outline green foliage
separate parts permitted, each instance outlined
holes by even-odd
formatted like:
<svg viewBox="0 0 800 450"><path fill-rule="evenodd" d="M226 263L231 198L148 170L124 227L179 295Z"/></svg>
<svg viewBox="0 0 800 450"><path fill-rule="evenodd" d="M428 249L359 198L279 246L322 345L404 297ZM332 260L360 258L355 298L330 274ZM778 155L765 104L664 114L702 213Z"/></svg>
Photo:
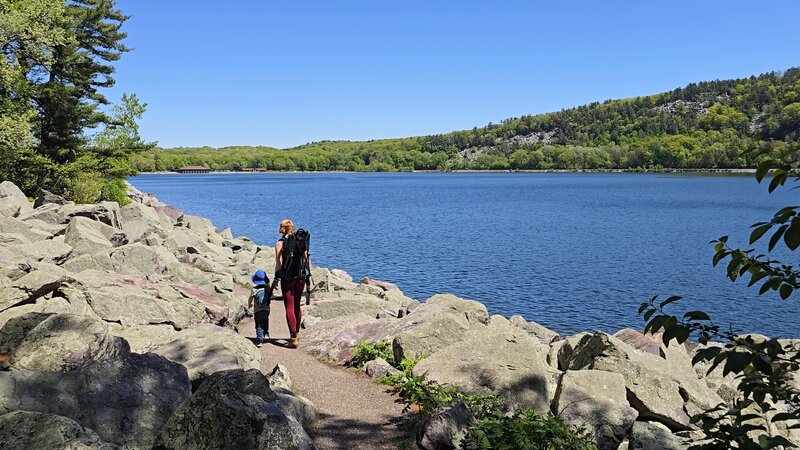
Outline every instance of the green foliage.
<svg viewBox="0 0 800 450"><path fill-rule="evenodd" d="M101 200L117 202L120 206L124 206L130 203L130 200L127 196L127 186L124 179L118 178L113 178L108 180L104 183L100 198Z"/></svg>
<svg viewBox="0 0 800 450"><path fill-rule="evenodd" d="M710 345L698 350L692 364L709 363L708 374L720 367L724 375L734 374L738 383L738 396L731 405L719 405L692 417L692 421L701 425L704 438L694 444L693 449L718 449L722 448L763 449L794 446L783 437L773 435L772 428L800 428L800 393L795 381L800 374L800 345L774 338L763 339L737 333L732 327L725 329L714 323L705 311L688 311L681 317L669 314L664 309L682 298L674 295L660 302L656 296L641 305L639 312L647 323L644 331L654 333L663 330L663 342L668 345L674 338L679 344L693 337L703 345L718 340L725 344ZM742 249L730 247L728 235L711 242L714 246L713 266L727 260L726 275L732 281L749 276L748 287L760 283L759 296L775 290L783 301L789 299L799 286L800 273L794 267L759 253L754 248ZM800 247L800 220L797 207L792 206L779 209L770 220L753 224L749 239L750 246L769 236L767 251L771 252L782 243L790 252ZM770 192L784 185L790 177L799 180L797 147L791 148L760 162L755 178L760 182L773 170L769 188Z"/></svg>
<svg viewBox="0 0 800 450"><path fill-rule="evenodd" d="M141 171L173 170L184 165L204 165L216 170L238 170L242 168L312 171L498 170L603 169L646 170L754 167L766 155L797 144L800 135L800 68L793 68L781 73L775 72L745 79L696 83L664 94L591 104L547 114L508 119L499 124L439 135L360 142L340 141L321 141L283 150L263 147L193 148L161 149L143 153L136 158L134 168Z"/></svg>
<svg viewBox="0 0 800 450"><path fill-rule="evenodd" d="M530 409L525 408L515 411L512 415L494 414L481 418L473 429L479 448L486 450L492 449L501 450L596 450L583 429L573 430L557 418L549 414L545 416L539 415Z"/></svg>
<svg viewBox="0 0 800 450"><path fill-rule="evenodd" d="M47 189L78 202L91 202L104 199L126 202L124 178L134 173L129 160L131 152L153 148L139 139L137 122L147 107L134 95L123 94L121 105L113 107L110 116L100 108L109 102L99 90L114 85L112 64L128 49L121 43L125 36L119 29L127 17L117 10L113 0L0 0L0 180L11 180L30 196L35 196L39 189ZM83 133L102 124L106 127L91 140Z"/></svg>
<svg viewBox="0 0 800 450"><path fill-rule="evenodd" d="M392 352L392 343L384 339L374 342L369 342L362 339L355 343L352 348L352 352L353 356L349 363L350 366L361 368L368 362L378 358L382 358L392 365L394 365L394 356Z"/></svg>
<svg viewBox="0 0 800 450"><path fill-rule="evenodd" d="M515 449L544 450L597 450L583 429L574 430L550 414L545 416L537 415L532 409L523 408L510 413L505 410L503 403L497 396L466 394L451 386L447 386L427 379L427 375L413 375L413 369L424 356L418 356L413 358L404 358L397 366L399 374L388 374L381 382L396 387L399 395L407 404L406 410L413 404L419 408L419 413L426 417L444 408L453 406L457 403L463 404L475 419L471 428L473 441L467 444L468 448L517 450Z"/></svg>

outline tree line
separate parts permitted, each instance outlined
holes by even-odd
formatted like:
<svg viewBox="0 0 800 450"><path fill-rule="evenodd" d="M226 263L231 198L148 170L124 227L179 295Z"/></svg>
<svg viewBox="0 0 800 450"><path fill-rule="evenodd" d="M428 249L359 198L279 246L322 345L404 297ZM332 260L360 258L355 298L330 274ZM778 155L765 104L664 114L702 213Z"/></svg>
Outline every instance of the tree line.
<svg viewBox="0 0 800 450"><path fill-rule="evenodd" d="M361 142L339 141L316 142L289 149L250 147L156 149L135 156L134 167L141 171L173 170L184 165L202 165L218 170L261 169L299 171L339 170L358 171L577 169L744 168L757 165L757 155L797 149L800 125L800 67L780 72L772 72L743 79L695 83L662 94L590 104L547 114L525 116L469 130L415 138L377 140Z"/></svg>

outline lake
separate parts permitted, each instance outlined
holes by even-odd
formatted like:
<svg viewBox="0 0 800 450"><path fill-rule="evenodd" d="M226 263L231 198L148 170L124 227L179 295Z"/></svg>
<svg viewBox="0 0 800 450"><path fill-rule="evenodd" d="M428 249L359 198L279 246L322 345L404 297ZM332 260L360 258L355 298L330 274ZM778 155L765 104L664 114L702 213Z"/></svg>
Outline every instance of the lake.
<svg viewBox="0 0 800 450"><path fill-rule="evenodd" d="M314 265L343 269L359 280L363 276L394 282L409 296L422 300L436 293L450 293L483 302L491 312L508 316L519 314L563 334L597 330L613 332L624 327L642 328L644 323L636 312L639 304L654 295L681 295L687 298L674 310L704 309L720 324L751 332L794 337L800 336L800 304L796 297L784 302L774 293L758 297L756 289L726 280L724 266L713 268L710 240L729 234L733 245L746 245L751 223L769 219L778 208L795 203L787 188L772 195L750 175L476 173L267 173L259 174L145 175L130 178L131 184L190 214L211 218L215 225L263 244L275 245L279 220L289 218L312 233L311 249ZM791 253L784 250L773 255L791 263Z"/></svg>

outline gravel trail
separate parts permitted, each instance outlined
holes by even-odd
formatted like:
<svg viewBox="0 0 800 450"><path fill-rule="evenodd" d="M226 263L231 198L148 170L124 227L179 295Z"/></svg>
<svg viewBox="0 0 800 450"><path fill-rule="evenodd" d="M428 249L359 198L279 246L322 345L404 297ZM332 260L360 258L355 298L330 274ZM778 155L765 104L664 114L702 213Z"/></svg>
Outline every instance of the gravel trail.
<svg viewBox="0 0 800 450"><path fill-rule="evenodd" d="M324 363L302 350L302 333L300 349L291 349L284 346L289 336L282 302L273 302L270 318L270 340L261 349L261 371L268 375L278 362L288 368L296 392L310 400L318 409L319 419L308 431L318 449L401 449L408 435L399 426L400 419L404 416L403 405L397 402L397 397L358 371ZM255 338L254 324L250 318L237 325L240 333L249 338Z"/></svg>

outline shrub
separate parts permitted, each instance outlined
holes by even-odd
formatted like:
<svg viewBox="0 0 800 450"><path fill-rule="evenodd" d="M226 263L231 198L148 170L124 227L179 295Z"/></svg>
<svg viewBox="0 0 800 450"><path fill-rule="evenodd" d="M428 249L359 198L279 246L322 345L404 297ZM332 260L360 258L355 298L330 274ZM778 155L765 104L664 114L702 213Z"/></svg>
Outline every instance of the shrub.
<svg viewBox="0 0 800 450"><path fill-rule="evenodd" d="M120 206L124 206L130 203L130 200L127 196L127 186L124 179L118 178L113 178L106 181L102 188L102 191L100 196L101 200L117 202Z"/></svg>
<svg viewBox="0 0 800 450"><path fill-rule="evenodd" d="M400 396L408 405L416 404L422 417L429 416L442 408L449 407L459 402L463 404L476 419L471 428L473 433L471 442L467 443L468 448L517 450L515 449L544 450L597 450L584 429L573 429L551 414L542 416L535 413L532 409L524 408L509 414L501 400L493 395L482 395L468 394L458 391L455 387L443 385L428 379L426 375L413 375L413 368L425 356L419 356L414 358L405 358L398 364L399 374L389 374L380 381L396 387Z"/></svg>
<svg viewBox="0 0 800 450"><path fill-rule="evenodd" d="M369 342L362 339L355 343L352 348L353 356L348 365L355 367L362 367L368 362L378 358L384 358L389 364L394 365L394 358L390 341L383 339L376 342Z"/></svg>

